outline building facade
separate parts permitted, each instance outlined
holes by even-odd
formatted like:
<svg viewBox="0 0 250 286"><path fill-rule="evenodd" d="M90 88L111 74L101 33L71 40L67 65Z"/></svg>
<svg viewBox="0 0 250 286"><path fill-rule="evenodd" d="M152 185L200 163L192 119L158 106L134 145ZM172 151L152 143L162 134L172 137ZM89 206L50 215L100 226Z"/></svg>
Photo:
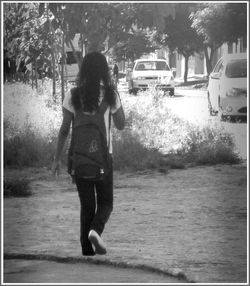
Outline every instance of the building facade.
<svg viewBox="0 0 250 286"><path fill-rule="evenodd" d="M183 78L185 69L185 60L183 56L176 51L171 53L167 48L163 48L156 51L156 58L164 58L168 60L170 67L176 69L176 78ZM237 43L233 43L231 44L225 43L219 48L215 52L213 56L212 64L212 68L214 67L220 57L227 54L238 53L243 53L247 51L247 47L246 40L244 41L241 37ZM203 52L201 53L197 53L189 58L188 67L188 76L197 75L202 75L207 76L206 60Z"/></svg>

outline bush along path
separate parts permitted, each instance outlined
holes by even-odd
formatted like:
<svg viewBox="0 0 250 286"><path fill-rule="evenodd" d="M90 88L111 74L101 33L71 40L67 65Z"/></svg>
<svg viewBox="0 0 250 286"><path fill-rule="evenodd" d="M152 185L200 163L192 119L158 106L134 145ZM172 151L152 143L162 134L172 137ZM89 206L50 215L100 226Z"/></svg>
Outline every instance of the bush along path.
<svg viewBox="0 0 250 286"><path fill-rule="evenodd" d="M114 166L116 170L142 170L150 168L183 168L189 164L197 165L226 163L233 164L240 162L240 158L235 149L235 142L231 135L219 126L195 126L176 116L169 109L166 99L157 90L149 90L137 96L123 95L121 99L125 108L127 125L123 132L114 132ZM32 90L31 87L17 83L4 86L4 166L14 167L33 166L49 166L55 152L56 140L62 117L61 100L53 100L49 94L49 81L37 91ZM67 159L65 147L64 163Z"/></svg>
<svg viewBox="0 0 250 286"><path fill-rule="evenodd" d="M65 172L56 180L50 177L48 169L23 169L18 173L22 176L29 174L32 195L28 197L6 197L4 201L4 250L6 261L16 263L17 259L43 259L63 261L92 261L97 264L121 265L123 267L132 267L166 274L189 281L212 283L246 282L247 275L247 170L245 165L218 165L206 167L197 167L179 170L170 169L165 173L151 171L129 172L115 172L115 187L114 210L103 236L108 248L108 254L104 256L97 256L93 258L82 258L80 253L79 232L79 225L80 207L77 193L68 176ZM16 177L16 170L5 170L5 174L8 178Z"/></svg>

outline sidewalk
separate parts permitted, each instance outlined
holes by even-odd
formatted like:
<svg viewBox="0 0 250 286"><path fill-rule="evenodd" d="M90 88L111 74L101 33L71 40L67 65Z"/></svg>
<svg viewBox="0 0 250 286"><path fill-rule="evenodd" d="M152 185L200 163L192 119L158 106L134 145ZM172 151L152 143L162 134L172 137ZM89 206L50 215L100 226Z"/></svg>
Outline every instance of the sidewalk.
<svg viewBox="0 0 250 286"><path fill-rule="evenodd" d="M190 89L194 90L195 89L201 89L206 90L208 81L205 75L201 74L196 74L198 75L192 75L188 76L187 83L184 83L184 79L183 77L179 77L174 79L175 83L175 88L182 89ZM118 91L121 92L128 92L128 83L124 78L120 80L118 86Z"/></svg>
<svg viewBox="0 0 250 286"><path fill-rule="evenodd" d="M16 259L7 259L4 263L4 283L73 283L140 283L185 283L185 279L178 279L175 277L164 274L137 268L117 266L113 266L103 263L99 264L97 260L89 260L83 259L75 261L73 257L70 262L60 262L60 258L55 261L50 261L48 257L44 260Z"/></svg>
<svg viewBox="0 0 250 286"><path fill-rule="evenodd" d="M184 83L184 79L183 77L175 78L175 87L178 88L190 88L194 89L199 88L199 89L201 88L206 89L206 86L208 82L208 80L206 76L202 74L197 74L195 75L189 75L187 79L187 83Z"/></svg>
<svg viewBox="0 0 250 286"><path fill-rule="evenodd" d="M49 281L58 282L66 279L83 283L93 281L99 284L103 281L137 283L148 281L168 283L192 281L209 283L246 282L247 267L246 262L247 247L246 208L247 197L246 186L247 170L245 166L217 165L219 166L189 168L185 170L170 170L165 174L149 171L133 173L114 173L114 210L103 234L103 238L108 248L108 254L103 256L89 257L82 257L79 239L79 227L80 206L77 192L66 174L62 174L57 180L52 179L46 170L25 170L18 172L19 176L29 175L32 180L32 196L25 198L4 198L4 248L5 260L4 264L5 280L28 283L28 279L43 282ZM13 170L4 176L16 176Z"/></svg>

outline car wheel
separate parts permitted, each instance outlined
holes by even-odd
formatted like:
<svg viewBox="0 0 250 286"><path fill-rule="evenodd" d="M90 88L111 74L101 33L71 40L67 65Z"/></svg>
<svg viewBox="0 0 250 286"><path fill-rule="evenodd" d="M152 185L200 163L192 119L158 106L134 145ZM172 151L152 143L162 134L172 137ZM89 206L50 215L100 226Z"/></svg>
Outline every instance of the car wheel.
<svg viewBox="0 0 250 286"><path fill-rule="evenodd" d="M218 98L218 110L217 115L219 120L222 121L227 121L229 117L229 116L223 114L223 112L222 108L220 104L220 95Z"/></svg>
<svg viewBox="0 0 250 286"><path fill-rule="evenodd" d="M210 116L213 116L214 115L214 111L211 103L209 91L207 95L208 104L208 108Z"/></svg>
<svg viewBox="0 0 250 286"><path fill-rule="evenodd" d="M174 88L169 90L169 94L170 96L174 96L175 92L174 93Z"/></svg>
<svg viewBox="0 0 250 286"><path fill-rule="evenodd" d="M229 118L229 117L225 115L224 116L222 112L218 112L218 116L219 120L224 122L228 120Z"/></svg>
<svg viewBox="0 0 250 286"><path fill-rule="evenodd" d="M129 89L129 94L137 95L137 90L135 89Z"/></svg>
<svg viewBox="0 0 250 286"><path fill-rule="evenodd" d="M133 89L133 93L132 91L133 95L137 95L138 91L137 89Z"/></svg>

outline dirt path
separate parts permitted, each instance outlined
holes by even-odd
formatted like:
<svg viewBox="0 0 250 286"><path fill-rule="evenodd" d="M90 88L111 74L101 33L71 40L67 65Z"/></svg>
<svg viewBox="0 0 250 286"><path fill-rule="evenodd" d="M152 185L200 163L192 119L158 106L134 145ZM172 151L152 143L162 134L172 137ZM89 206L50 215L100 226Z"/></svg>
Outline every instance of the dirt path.
<svg viewBox="0 0 250 286"><path fill-rule="evenodd" d="M126 263L132 265L142 265L156 268L170 274L184 273L187 279L199 282L215 283L246 282L247 272L247 167L240 165L218 165L209 167L199 167L182 170L170 170L166 175L157 172L127 173L115 173L115 191L114 210L109 222L106 227L103 237L108 246L108 255L95 258L105 263ZM48 176L48 170L22 170L23 174L27 174L33 179L32 186L33 196L28 198L10 198L4 200L4 253L11 254L53 255L57 257L80 257L79 230L79 203L77 194L67 175L63 173L57 181ZM4 176L14 176L13 172L6 171ZM114 277L112 273L109 282L113 282Z"/></svg>

